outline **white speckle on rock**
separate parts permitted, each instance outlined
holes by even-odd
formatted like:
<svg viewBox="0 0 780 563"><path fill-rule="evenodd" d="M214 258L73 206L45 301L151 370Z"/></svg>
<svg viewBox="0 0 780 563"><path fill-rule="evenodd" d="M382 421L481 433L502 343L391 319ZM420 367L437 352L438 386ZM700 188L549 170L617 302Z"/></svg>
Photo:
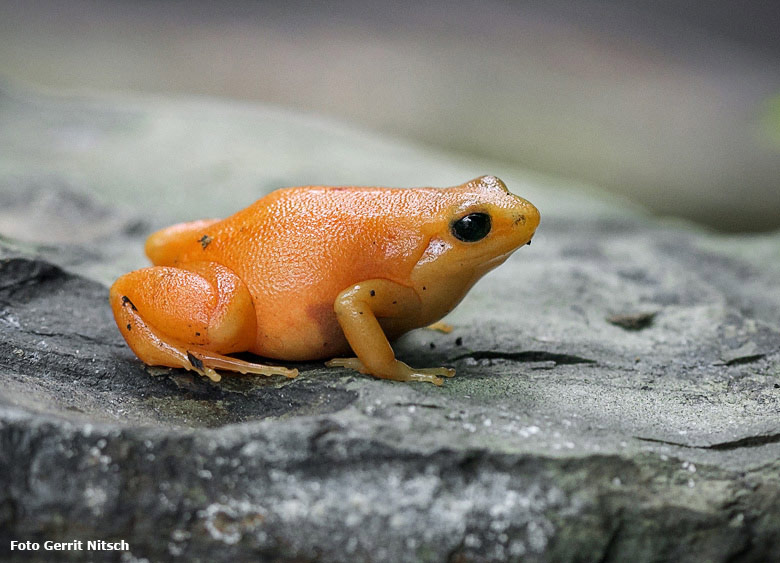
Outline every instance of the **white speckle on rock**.
<svg viewBox="0 0 780 563"><path fill-rule="evenodd" d="M84 491L85 504L95 516L99 516L103 513L107 498L107 494L104 488L88 486Z"/></svg>
<svg viewBox="0 0 780 563"><path fill-rule="evenodd" d="M307 515L308 507L298 499L292 498L279 503L275 508L278 515L285 521L296 521Z"/></svg>
<svg viewBox="0 0 780 563"><path fill-rule="evenodd" d="M744 523L744 513L739 513L733 517L729 523L730 528L731 527L739 527L743 525Z"/></svg>
<svg viewBox="0 0 780 563"><path fill-rule="evenodd" d="M179 545L173 542L168 542L167 546L168 546L168 553L175 557L180 556L183 552L183 548Z"/></svg>
<svg viewBox="0 0 780 563"><path fill-rule="evenodd" d="M347 553L354 553L358 545L358 541L356 537L352 536L353 537L350 537L347 543L346 549Z"/></svg>
<svg viewBox="0 0 780 563"><path fill-rule="evenodd" d="M121 563L150 563L149 559L142 557L138 557L132 554L132 552L122 552L120 559Z"/></svg>
<svg viewBox="0 0 780 563"><path fill-rule="evenodd" d="M179 528L175 528L171 533L171 539L176 542L183 542L191 537L191 533L187 530Z"/></svg>
<svg viewBox="0 0 780 563"><path fill-rule="evenodd" d="M520 540L516 540L511 542L508 549L510 556L515 557L522 557L527 551L527 549L523 542L519 541Z"/></svg>
<svg viewBox="0 0 780 563"><path fill-rule="evenodd" d="M528 523L527 530L528 543L533 551L540 553L544 550L548 542L548 538L543 525L533 520Z"/></svg>
<svg viewBox="0 0 780 563"><path fill-rule="evenodd" d="M91 457L94 462L100 464L101 468L106 469L111 462L112 461L110 456L102 454L100 449L96 446L93 446L89 451Z"/></svg>

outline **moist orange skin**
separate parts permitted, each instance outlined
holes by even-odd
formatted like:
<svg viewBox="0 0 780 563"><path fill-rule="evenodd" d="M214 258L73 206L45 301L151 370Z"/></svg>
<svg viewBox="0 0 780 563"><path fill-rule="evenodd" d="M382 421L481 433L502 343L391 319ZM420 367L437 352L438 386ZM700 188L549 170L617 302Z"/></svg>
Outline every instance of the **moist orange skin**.
<svg viewBox="0 0 780 563"><path fill-rule="evenodd" d="M111 303L120 330L134 352L147 364L185 367L217 379L212 368L254 372L249 362L234 363L222 355L244 351L279 360L315 360L345 354L352 348L360 361L336 363L389 379L414 379L440 383L439 375L452 375L451 370L405 370L394 358L387 342L409 330L433 323L455 307L476 280L530 240L539 222L538 210L528 202L508 192L501 181L489 175L453 188L300 187L277 190L226 219L196 221L169 227L150 236L145 249L154 266L123 275L111 288ZM463 243L451 233L452 222L473 211L490 214L493 228L483 240ZM259 365L277 373L294 376L293 371ZM382 331L374 330L365 321L376 318Z"/></svg>

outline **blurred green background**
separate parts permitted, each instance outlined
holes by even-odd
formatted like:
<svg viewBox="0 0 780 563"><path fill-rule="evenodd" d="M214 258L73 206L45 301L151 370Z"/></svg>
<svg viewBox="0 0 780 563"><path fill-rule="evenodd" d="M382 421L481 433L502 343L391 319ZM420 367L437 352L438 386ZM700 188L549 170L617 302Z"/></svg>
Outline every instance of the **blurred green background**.
<svg viewBox="0 0 780 563"><path fill-rule="evenodd" d="M599 185L641 203L660 214L686 217L723 231L756 231L780 228L780 7L777 2L693 1L508 2L504 1L343 2L333 6L321 2L25 1L0 2L0 79L57 92L128 92L152 94L194 94L256 101L334 117L374 130L471 155L485 156L546 173Z"/></svg>

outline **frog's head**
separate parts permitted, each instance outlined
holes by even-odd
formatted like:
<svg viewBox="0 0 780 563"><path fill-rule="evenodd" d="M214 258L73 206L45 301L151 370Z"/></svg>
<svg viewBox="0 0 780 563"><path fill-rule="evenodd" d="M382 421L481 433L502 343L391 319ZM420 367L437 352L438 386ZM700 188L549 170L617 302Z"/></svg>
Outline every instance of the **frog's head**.
<svg viewBox="0 0 780 563"><path fill-rule="evenodd" d="M439 210L435 219L430 225L430 240L412 274L413 282L419 293L425 285L426 292L435 280L442 290L437 300L442 301L453 299L452 308L459 301L471 285L487 272L504 262L515 250L530 242L540 221L539 212L533 204L511 193L500 179L492 176L484 176L461 185L443 190L441 196L445 203Z"/></svg>
<svg viewBox="0 0 780 563"><path fill-rule="evenodd" d="M536 207L526 200L511 193L500 179L493 176L483 176L459 186L448 189L455 196L453 204L448 211L448 231L445 239L453 248L453 256L467 265L486 271L499 264L520 247L530 242L540 221L540 216Z"/></svg>

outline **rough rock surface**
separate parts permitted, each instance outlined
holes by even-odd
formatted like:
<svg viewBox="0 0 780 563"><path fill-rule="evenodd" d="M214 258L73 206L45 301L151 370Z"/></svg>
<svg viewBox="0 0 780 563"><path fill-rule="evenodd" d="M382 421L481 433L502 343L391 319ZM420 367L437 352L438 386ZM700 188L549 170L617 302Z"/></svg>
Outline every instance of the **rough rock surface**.
<svg viewBox="0 0 780 563"><path fill-rule="evenodd" d="M470 161L281 111L200 101L64 99L33 97L6 89L0 96L0 405L0 548L6 561L49 561L52 552L9 552L10 541L126 540L129 552L57 552L57 560L344 561L766 561L780 558L780 236L723 237L681 223L659 220L587 188L563 185L484 161ZM448 320L455 327L451 335L421 329L396 345L399 356L415 365L453 365L459 374L440 387L382 381L315 363L301 365L298 379L227 376L218 385L182 370L146 368L132 356L115 327L107 302L107 284L120 273L142 265L141 244L149 230L174 221L230 213L275 187L307 183L411 185L450 185L489 171L540 207L543 221L535 241L479 284Z"/></svg>

